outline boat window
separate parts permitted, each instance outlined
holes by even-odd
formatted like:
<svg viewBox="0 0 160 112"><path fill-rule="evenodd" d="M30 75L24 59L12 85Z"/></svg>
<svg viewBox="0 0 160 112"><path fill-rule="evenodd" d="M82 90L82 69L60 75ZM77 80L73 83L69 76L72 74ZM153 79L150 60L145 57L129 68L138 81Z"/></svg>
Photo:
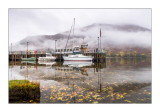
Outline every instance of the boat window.
<svg viewBox="0 0 160 112"><path fill-rule="evenodd" d="M77 50L79 50L78 46L76 49Z"/></svg>

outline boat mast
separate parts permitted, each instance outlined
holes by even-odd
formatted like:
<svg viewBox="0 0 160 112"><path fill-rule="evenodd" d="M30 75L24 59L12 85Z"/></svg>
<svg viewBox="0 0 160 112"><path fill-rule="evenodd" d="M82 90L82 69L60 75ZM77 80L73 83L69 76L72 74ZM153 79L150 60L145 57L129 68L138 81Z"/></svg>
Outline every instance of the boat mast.
<svg viewBox="0 0 160 112"><path fill-rule="evenodd" d="M56 41L58 40L55 40L55 55L56 53Z"/></svg>
<svg viewBox="0 0 160 112"><path fill-rule="evenodd" d="M27 42L27 50L26 57L27 59L28 51L28 43L30 42Z"/></svg>
<svg viewBox="0 0 160 112"><path fill-rule="evenodd" d="M99 36L98 39L98 51L96 52L99 52Z"/></svg>
<svg viewBox="0 0 160 112"><path fill-rule="evenodd" d="M84 36L83 38L83 45L84 43Z"/></svg>
<svg viewBox="0 0 160 112"><path fill-rule="evenodd" d="M65 49L64 53L65 53L68 41L72 30L72 25L68 36L68 37L65 48L64 51Z"/></svg>
<svg viewBox="0 0 160 112"><path fill-rule="evenodd" d="M73 27L73 37L74 35L74 31L75 23L75 19L74 17L74 21L72 26L71 27L68 37L66 44L64 54L66 52L66 48L68 43L69 38L71 34L71 32Z"/></svg>
<svg viewBox="0 0 160 112"><path fill-rule="evenodd" d="M11 44L11 55L12 53L12 42Z"/></svg>
<svg viewBox="0 0 160 112"><path fill-rule="evenodd" d="M73 28L73 36L74 38L74 34L75 24L75 19L74 17Z"/></svg>
<svg viewBox="0 0 160 112"><path fill-rule="evenodd" d="M100 53L101 51L101 27L100 29Z"/></svg>
<svg viewBox="0 0 160 112"><path fill-rule="evenodd" d="M71 37L74 37L74 33L75 25L75 19L74 17L73 26L73 36ZM75 40L74 42L73 40L72 48L73 50L74 46Z"/></svg>

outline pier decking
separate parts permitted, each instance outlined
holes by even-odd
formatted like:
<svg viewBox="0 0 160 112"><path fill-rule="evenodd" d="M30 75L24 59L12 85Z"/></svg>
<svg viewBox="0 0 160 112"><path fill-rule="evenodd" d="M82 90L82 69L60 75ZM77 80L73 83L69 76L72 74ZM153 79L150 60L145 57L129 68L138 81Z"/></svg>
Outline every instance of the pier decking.
<svg viewBox="0 0 160 112"><path fill-rule="evenodd" d="M83 53L83 55L88 56L89 56L89 55L94 57L93 62L95 62L104 63L106 59L106 57L105 53ZM26 54L9 54L9 61L21 61L21 58L26 58ZM27 58L34 57L36 57L38 59L40 57L44 57L47 55L45 54L29 54L28 53ZM56 56L58 58L55 60L59 62L63 61L63 55L65 54L52 54L52 56Z"/></svg>

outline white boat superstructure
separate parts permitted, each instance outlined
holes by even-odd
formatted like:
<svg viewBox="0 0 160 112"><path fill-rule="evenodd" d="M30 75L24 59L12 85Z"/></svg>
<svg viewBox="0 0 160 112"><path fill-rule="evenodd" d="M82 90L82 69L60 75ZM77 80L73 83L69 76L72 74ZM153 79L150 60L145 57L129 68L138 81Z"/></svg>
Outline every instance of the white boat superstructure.
<svg viewBox="0 0 160 112"><path fill-rule="evenodd" d="M86 53L87 52L87 48L88 44L84 44L84 37L83 39L83 45L81 45L81 49L79 46L75 46L73 50L73 54L67 56L63 56L64 61L92 61L93 60L93 56L86 56L81 53ZM67 42L65 47L65 51L66 51L67 45L69 39L70 33L71 35L72 27L73 27L73 36L74 34L75 21L75 17L74 19L73 26L72 26L69 34Z"/></svg>
<svg viewBox="0 0 160 112"><path fill-rule="evenodd" d="M53 61L57 58L51 55L53 54L47 53L46 52L46 57L40 57L39 56L38 61Z"/></svg>
<svg viewBox="0 0 160 112"><path fill-rule="evenodd" d="M77 54L73 55L63 56L64 61L92 61L93 59L93 57L91 56L85 56L82 54Z"/></svg>

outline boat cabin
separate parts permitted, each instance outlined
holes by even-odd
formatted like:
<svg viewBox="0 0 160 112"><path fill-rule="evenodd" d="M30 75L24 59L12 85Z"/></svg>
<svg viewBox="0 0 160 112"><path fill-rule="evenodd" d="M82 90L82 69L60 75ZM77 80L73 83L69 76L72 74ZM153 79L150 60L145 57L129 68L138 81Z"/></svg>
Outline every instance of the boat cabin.
<svg viewBox="0 0 160 112"><path fill-rule="evenodd" d="M73 53L76 54L76 53L80 53L80 47L79 46L75 46L73 49Z"/></svg>
<svg viewBox="0 0 160 112"><path fill-rule="evenodd" d="M86 53L87 51L88 44L82 44L80 49L81 49L82 54L83 53Z"/></svg>
<svg viewBox="0 0 160 112"><path fill-rule="evenodd" d="M60 54L69 53L69 54L73 53L74 54L83 53L87 52L87 50L88 44L82 44L81 47L77 46L75 46L71 49L56 49L56 54Z"/></svg>
<svg viewBox="0 0 160 112"><path fill-rule="evenodd" d="M46 57L52 57L52 54L50 53L46 53Z"/></svg>

